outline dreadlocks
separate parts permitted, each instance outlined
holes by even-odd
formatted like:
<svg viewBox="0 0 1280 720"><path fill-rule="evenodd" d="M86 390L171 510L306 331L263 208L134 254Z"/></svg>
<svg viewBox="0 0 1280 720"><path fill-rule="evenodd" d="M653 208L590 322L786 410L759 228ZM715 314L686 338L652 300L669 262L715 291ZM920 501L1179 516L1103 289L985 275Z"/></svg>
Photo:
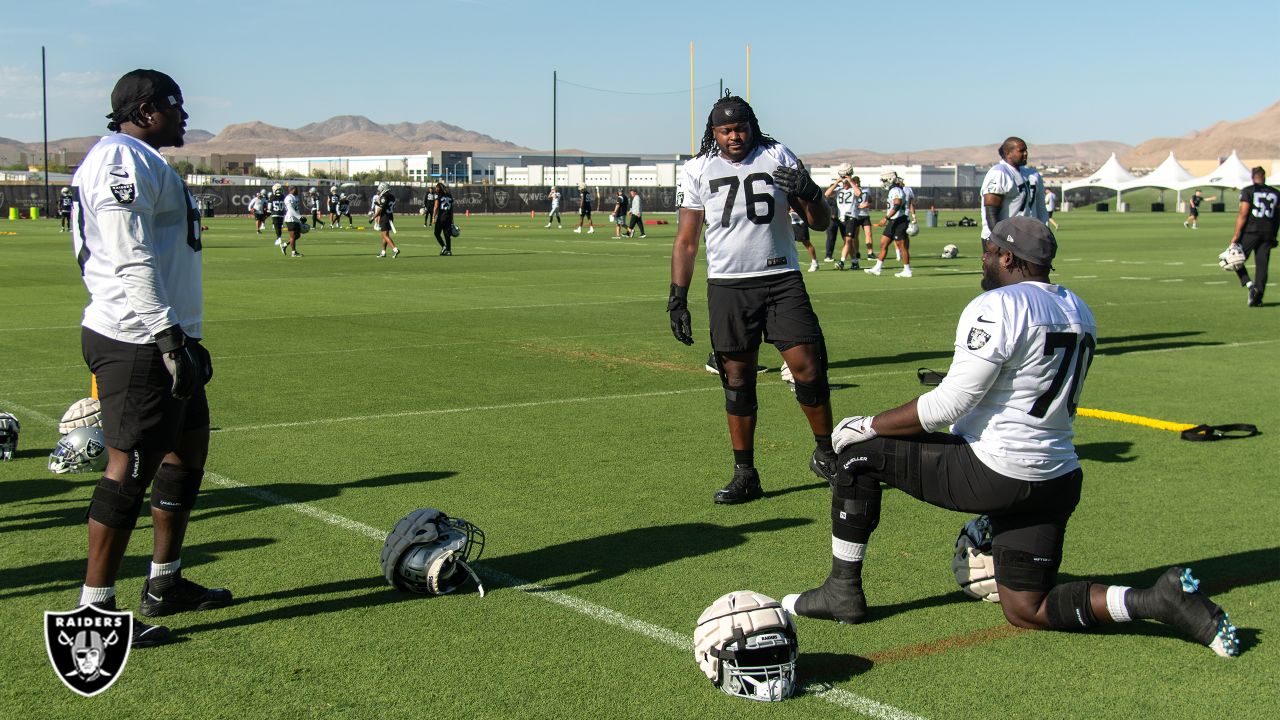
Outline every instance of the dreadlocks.
<svg viewBox="0 0 1280 720"><path fill-rule="evenodd" d="M714 137L713 120L718 110L730 105L739 105L745 107L752 136L752 145L748 151L760 146L771 146L777 143L775 139L761 132L757 117L746 101L737 96L731 95L728 89L726 94L716 102L708 116L706 125L700 148L695 157L709 156L720 152Z"/></svg>

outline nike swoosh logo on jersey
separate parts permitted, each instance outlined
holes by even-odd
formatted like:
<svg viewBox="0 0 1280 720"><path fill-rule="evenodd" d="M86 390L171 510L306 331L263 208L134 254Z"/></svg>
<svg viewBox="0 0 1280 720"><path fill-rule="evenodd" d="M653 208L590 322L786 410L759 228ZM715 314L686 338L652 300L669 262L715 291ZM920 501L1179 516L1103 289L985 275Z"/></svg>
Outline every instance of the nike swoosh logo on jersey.
<svg viewBox="0 0 1280 720"><path fill-rule="evenodd" d="M129 176L128 171L122 171L110 170L109 173L110 175L123 178L128 178Z"/></svg>
<svg viewBox="0 0 1280 720"><path fill-rule="evenodd" d="M988 320L979 315L977 319L978 322L993 324L994 322L995 321Z"/></svg>

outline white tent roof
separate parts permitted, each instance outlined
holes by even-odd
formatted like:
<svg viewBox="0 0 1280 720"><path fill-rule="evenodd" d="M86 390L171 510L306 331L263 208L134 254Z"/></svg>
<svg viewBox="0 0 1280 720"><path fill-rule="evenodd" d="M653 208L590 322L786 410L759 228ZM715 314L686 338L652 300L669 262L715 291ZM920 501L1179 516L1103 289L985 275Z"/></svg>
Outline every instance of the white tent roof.
<svg viewBox="0 0 1280 720"><path fill-rule="evenodd" d="M1214 171L1202 177L1189 179L1182 184L1181 188L1186 188L1202 186L1232 188L1238 189L1246 187L1252 184L1252 177L1250 169L1241 161L1234 149L1232 154Z"/></svg>
<svg viewBox="0 0 1280 720"><path fill-rule="evenodd" d="M1186 183L1195 177L1177 161L1171 151L1169 156L1152 172L1124 184L1120 189L1125 190L1141 187L1154 187L1164 189L1180 189L1190 186Z"/></svg>
<svg viewBox="0 0 1280 720"><path fill-rule="evenodd" d="M1064 192L1072 189L1084 187L1101 187L1118 190L1136 178L1120 165L1114 152L1108 160L1096 171L1089 177L1065 184L1062 188Z"/></svg>

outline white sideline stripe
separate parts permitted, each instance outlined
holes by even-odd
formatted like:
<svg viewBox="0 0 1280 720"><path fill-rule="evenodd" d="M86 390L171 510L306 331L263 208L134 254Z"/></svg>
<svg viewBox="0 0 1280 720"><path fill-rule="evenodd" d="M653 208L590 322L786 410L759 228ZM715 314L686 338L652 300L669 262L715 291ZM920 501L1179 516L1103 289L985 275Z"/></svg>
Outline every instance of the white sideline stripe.
<svg viewBox="0 0 1280 720"><path fill-rule="evenodd" d="M477 572L503 585L608 624L640 634L685 652L690 652L693 647L693 637L617 612L609 608L494 570L478 567ZM206 472L205 477L216 484L242 492L270 503L364 536L383 543L388 533L371 526L265 490L248 485L213 472ZM879 720L924 720L922 718L889 705L834 687L827 683L807 683L800 688L805 694Z"/></svg>
<svg viewBox="0 0 1280 720"><path fill-rule="evenodd" d="M1166 283L1182 282L1185 280L1181 278L1176 278L1172 279L1162 279L1157 282Z"/></svg>
<svg viewBox="0 0 1280 720"><path fill-rule="evenodd" d="M0 398L0 406L10 412L16 411L24 415L18 417L19 422L30 419L42 424L47 425L58 426L59 420L26 406L20 405L12 402L6 399Z"/></svg>

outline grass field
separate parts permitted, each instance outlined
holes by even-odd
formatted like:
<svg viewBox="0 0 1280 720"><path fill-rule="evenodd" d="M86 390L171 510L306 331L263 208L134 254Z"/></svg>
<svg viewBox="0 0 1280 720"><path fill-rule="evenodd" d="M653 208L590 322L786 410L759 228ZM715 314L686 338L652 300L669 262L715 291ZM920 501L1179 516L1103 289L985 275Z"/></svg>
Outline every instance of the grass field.
<svg viewBox="0 0 1280 720"><path fill-rule="evenodd" d="M305 258L286 259L244 219L214 218L205 237L206 340L217 370L209 391L215 428L202 498L188 536L183 568L196 581L233 588L238 602L229 608L166 618L180 641L134 652L119 683L91 701L72 695L54 676L43 646L42 611L73 608L84 569L84 511L95 477L47 473L57 417L89 388L77 337L85 294L66 236L51 221L0 223L0 275L0 403L24 423L19 458L0 465L0 617L8 629L0 643L0 718L365 718L425 716L483 718L811 718L1274 717L1280 701L1280 533L1280 382L1280 307L1245 308L1245 292L1215 265L1233 215L1204 215L1198 233L1182 229L1180 215L1058 214L1062 226L1056 278L1092 304L1101 335L1082 405L1182 423L1255 422L1264 434L1247 440L1190 444L1169 431L1084 417L1075 423L1087 488L1066 536L1065 577L1145 586L1170 564L1189 564L1241 629L1244 653L1228 661L1156 624L1139 622L1091 635L1013 631L995 606L964 598L948 570L952 544L965 517L886 492L881 526L870 545L865 576L873 621L853 627L799 618L803 693L781 705L724 697L698 671L690 650L695 618L715 597L750 588L780 598L821 582L829 564L829 490L806 466L813 440L769 350L763 355L757 461L768 496L743 507L712 504L731 467L719 382L702 368L707 352L703 280L695 277L693 313L697 344L688 349L670 338L665 308L673 225L653 226L644 241L542 229L542 218L463 217L454 257L442 257L416 217L401 219L399 259L379 259L373 231L312 231L300 244ZM920 393L916 368L947 369L957 314L978 291L977 232L970 228L923 229L911 280L824 269L804 276L828 336L836 417L882 411ZM480 567L491 591L432 598L400 594L385 585L377 562L382 536L408 511L430 505L473 521L489 535ZM150 549L150 521L141 519L118 586L123 606L135 608ZM962 248L957 261L937 258L948 241Z"/></svg>

